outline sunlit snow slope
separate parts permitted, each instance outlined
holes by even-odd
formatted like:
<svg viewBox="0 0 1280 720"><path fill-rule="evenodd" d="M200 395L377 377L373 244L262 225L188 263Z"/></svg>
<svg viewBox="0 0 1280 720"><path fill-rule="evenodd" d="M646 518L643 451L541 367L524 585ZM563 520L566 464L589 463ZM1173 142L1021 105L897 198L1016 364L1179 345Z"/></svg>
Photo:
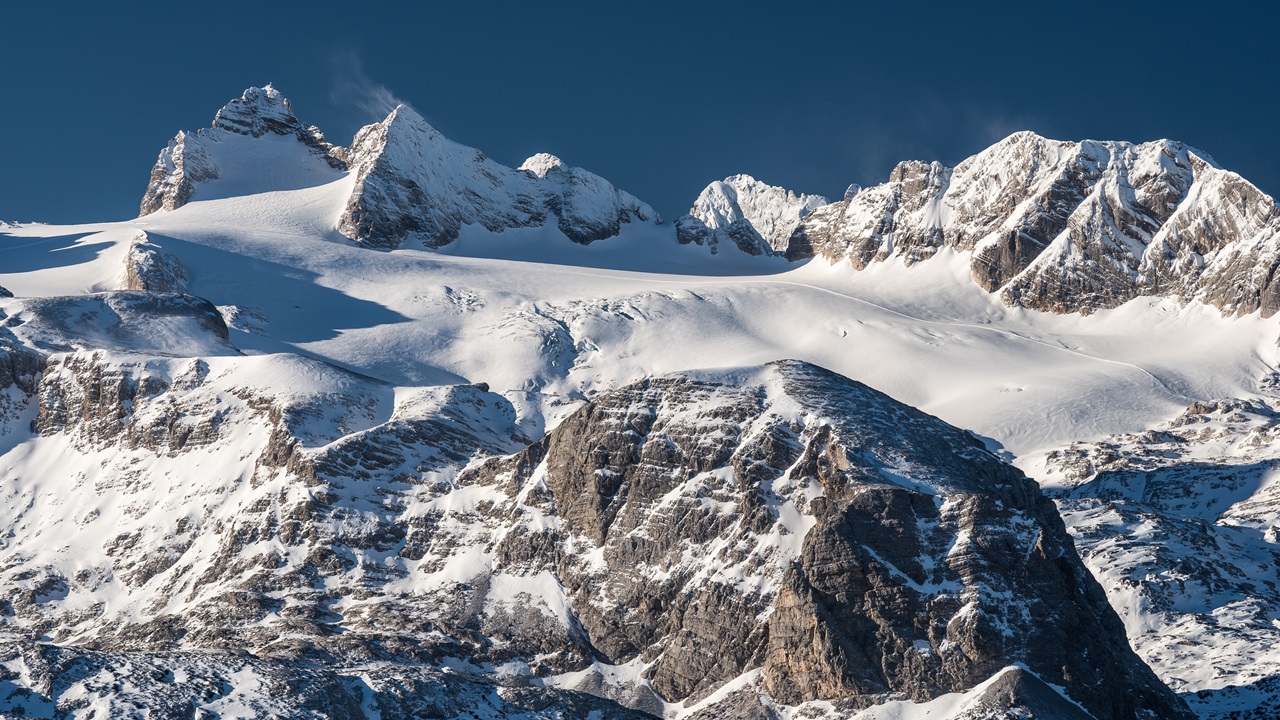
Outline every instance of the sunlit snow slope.
<svg viewBox="0 0 1280 720"><path fill-rule="evenodd" d="M547 409L645 376L682 369L750 364L794 356L833 369L997 442L1014 455L1150 426L1201 398L1249 396L1276 362L1277 321L1250 316L1226 319L1214 308L1144 298L1091 316L1057 315L1006 307L969 281L967 260L948 251L914 268L887 262L860 271L815 260L801 266L729 252L710 259L700 247L676 245L670 226L629 225L619 237L584 247L569 242L552 226L492 233L469 226L445 252L407 249L385 252L357 247L333 230L352 179L340 176L316 187L236 196L234 189L209 183L220 197L126 222L77 226L26 225L4 231L1 284L19 296L76 294L118 287L125 254L138 229L188 269L190 292L224 309L234 344L248 352L297 351L401 386L481 381L519 403L535 426L558 415Z"/></svg>

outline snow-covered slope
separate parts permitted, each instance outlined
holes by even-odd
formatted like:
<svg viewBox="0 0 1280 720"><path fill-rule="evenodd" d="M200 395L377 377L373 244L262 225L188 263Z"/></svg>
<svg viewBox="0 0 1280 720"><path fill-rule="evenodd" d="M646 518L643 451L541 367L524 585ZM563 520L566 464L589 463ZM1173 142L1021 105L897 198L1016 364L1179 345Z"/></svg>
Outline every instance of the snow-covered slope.
<svg viewBox="0 0 1280 720"><path fill-rule="evenodd" d="M1280 708L1276 678L1280 676L1280 596L1277 574L1280 563L1280 483L1275 482L1280 466L1280 399L1272 398L1194 403L1177 417L1145 433L1113 436L1096 443L1077 443L1026 461L1049 486L1087 563L1107 589L1113 605L1125 621L1134 647L1173 688L1207 717L1272 718Z"/></svg>

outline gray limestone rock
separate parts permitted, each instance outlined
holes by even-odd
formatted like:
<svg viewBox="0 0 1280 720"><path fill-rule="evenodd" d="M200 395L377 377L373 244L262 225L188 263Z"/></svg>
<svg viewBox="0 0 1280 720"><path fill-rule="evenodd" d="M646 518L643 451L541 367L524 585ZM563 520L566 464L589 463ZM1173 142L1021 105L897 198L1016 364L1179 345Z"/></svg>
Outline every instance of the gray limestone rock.
<svg viewBox="0 0 1280 720"><path fill-rule="evenodd" d="M129 247L125 260L125 276L124 289L157 293L185 293L187 288L188 274L182 262L151 242L145 231L140 231Z"/></svg>

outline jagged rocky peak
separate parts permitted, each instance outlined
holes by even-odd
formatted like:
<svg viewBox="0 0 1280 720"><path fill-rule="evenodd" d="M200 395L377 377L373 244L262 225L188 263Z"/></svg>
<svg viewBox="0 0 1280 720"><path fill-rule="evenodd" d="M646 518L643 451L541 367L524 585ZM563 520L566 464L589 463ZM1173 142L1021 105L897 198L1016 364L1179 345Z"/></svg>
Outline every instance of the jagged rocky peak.
<svg viewBox="0 0 1280 720"><path fill-rule="evenodd" d="M213 122L213 127L255 137L259 137L269 132L281 135L293 134L301 125L294 113L290 102L276 89L268 83L264 88L251 87L244 91L240 98L232 100L217 113Z"/></svg>
<svg viewBox="0 0 1280 720"><path fill-rule="evenodd" d="M401 105L382 122L367 126L358 133L347 156L356 177L356 186L340 219L338 229L349 238L369 247L393 249L409 242L435 248L455 241L464 225L475 224L494 232L515 228L540 226L554 215L560 230L573 241L584 244L616 235L627 222L660 222L652 208L588 171L567 166L550 154L538 154L519 169L506 168L477 150L447 139L411 108Z"/></svg>
<svg viewBox="0 0 1280 720"><path fill-rule="evenodd" d="M216 113L212 126L192 133L180 131L161 152L152 171L150 182L140 206L140 216L160 210L174 210L194 198L198 184L221 178L224 164L219 159L219 145L230 136L257 138L268 136L293 136L315 157L334 169L345 169L342 150L329 143L317 128L303 124L294 114L290 102L276 89L269 84L265 88L250 87L238 98L232 100Z"/></svg>
<svg viewBox="0 0 1280 720"><path fill-rule="evenodd" d="M968 254L973 280L1008 304L1049 311L1087 313L1116 306L1141 295L1204 301L1231 313L1280 310L1280 292L1272 279L1280 262L1277 235L1280 214L1273 200L1239 176L1221 168L1205 153L1169 139L1145 143L1052 140L1020 131L950 169L936 163L901 163L886 183L854 193L803 218L789 242L788 258L818 257L848 261L857 268L898 257L907 265L930 258L945 246Z"/></svg>
<svg viewBox="0 0 1280 720"><path fill-rule="evenodd" d="M911 161L900 163L894 168L887 183L846 194L844 199L817 209L799 222L788 243L786 257L795 260L817 256L846 259L859 270L870 263L896 256L911 264L933 256L942 244L940 201L950 179L950 170L938 163Z"/></svg>
<svg viewBox="0 0 1280 720"><path fill-rule="evenodd" d="M815 209L828 203L823 196L803 194L761 182L748 175L740 174L709 184L697 198L688 215L681 217L676 224L679 242L709 246L714 254L721 239L731 242L744 252L753 255L786 255L789 239L802 218Z"/></svg>
<svg viewBox="0 0 1280 720"><path fill-rule="evenodd" d="M412 108L400 104L383 121L366 126L357 133L347 156L356 175L355 188L339 220L338 229L346 236L370 248L393 249L409 242L437 248L454 241L465 224L479 224L492 231L539 225L545 220L544 203L527 176L493 161L479 151L447 139Z"/></svg>
<svg viewBox="0 0 1280 720"><path fill-rule="evenodd" d="M185 204L194 196L198 183L215 179L220 175L220 168L197 136L180 131L161 152L152 171L150 182L141 202L139 215L143 216L159 210L173 210Z"/></svg>

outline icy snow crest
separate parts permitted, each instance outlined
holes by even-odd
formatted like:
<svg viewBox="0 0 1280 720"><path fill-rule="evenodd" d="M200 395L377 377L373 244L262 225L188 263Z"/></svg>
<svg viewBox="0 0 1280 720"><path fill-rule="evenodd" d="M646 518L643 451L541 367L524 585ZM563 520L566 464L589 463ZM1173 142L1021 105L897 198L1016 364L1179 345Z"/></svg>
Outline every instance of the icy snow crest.
<svg viewBox="0 0 1280 720"><path fill-rule="evenodd" d="M816 195L799 194L787 189L762 183L749 175L739 174L710 184L700 194L689 213L677 221L679 242L707 245L716 253L721 239L731 241L742 251L752 255L785 255L790 237L802 219L812 211L828 203L826 198Z"/></svg>

